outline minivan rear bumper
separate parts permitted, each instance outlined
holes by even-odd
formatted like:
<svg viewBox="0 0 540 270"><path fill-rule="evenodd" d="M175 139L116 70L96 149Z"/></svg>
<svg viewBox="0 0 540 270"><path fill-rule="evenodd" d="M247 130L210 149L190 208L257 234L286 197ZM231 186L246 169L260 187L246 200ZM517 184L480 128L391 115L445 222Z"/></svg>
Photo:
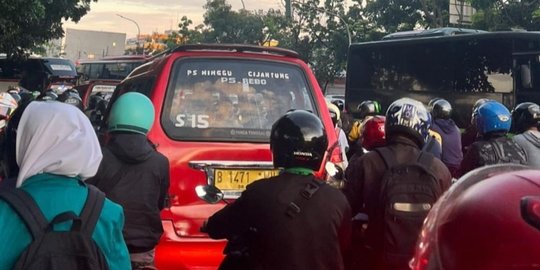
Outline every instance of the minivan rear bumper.
<svg viewBox="0 0 540 270"><path fill-rule="evenodd" d="M226 241L222 240L218 241L207 238L194 237L190 238L186 237L180 237L176 234L171 220L162 220L164 232L156 249L156 256L155 260L157 268L161 270L213 270L217 269L224 256L222 252L225 245Z"/></svg>

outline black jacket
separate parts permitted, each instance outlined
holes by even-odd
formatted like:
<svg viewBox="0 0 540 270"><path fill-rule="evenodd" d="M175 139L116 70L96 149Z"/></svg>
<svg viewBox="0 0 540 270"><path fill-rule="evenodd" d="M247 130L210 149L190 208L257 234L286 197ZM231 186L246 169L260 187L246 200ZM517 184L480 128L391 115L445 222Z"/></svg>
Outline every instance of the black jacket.
<svg viewBox="0 0 540 270"><path fill-rule="evenodd" d="M382 211L383 207L380 203L381 199L381 187L380 183L388 169L382 157L376 151L370 151L357 159L349 163L345 173L346 180L343 191L351 205L353 216L359 213L365 214L369 217L375 217ZM383 228L375 224L378 220L373 218L368 221L367 229L365 232L364 239L354 239L352 245L355 250L350 251L357 256L363 256L360 260L362 266L358 266L358 269L388 269L382 266L386 264L382 258L383 251L382 246L384 234ZM387 139L387 146L382 147L388 149L394 153L398 164L410 164L414 162L414 158L420 154L420 148L414 141L407 137L399 135L395 135ZM452 178L447 168L440 160L435 158L432 163L430 169L440 184L441 190L445 191L450 187ZM369 250L364 249L364 246L371 246ZM358 243L358 241L365 241L366 243ZM355 260L359 258L351 258Z"/></svg>
<svg viewBox="0 0 540 270"><path fill-rule="evenodd" d="M144 252L152 249L156 246L163 231L160 215L160 210L164 208L169 184L169 163L167 158L155 150L144 135L129 133L117 133L112 135L110 142L102 148L103 158L97 173L92 179L87 180L87 183L94 184L104 192L108 198L122 206L125 214L124 237L130 253ZM113 187L107 181L116 181Z"/></svg>
<svg viewBox="0 0 540 270"><path fill-rule="evenodd" d="M325 184L308 200L304 202L299 214L292 218L286 214L287 208L292 201L296 202L306 185L311 182L314 176L300 175L285 173L278 176L258 181L248 185L247 190L242 193L241 197L209 218L206 229L210 236L215 239L225 238L230 239L243 234L251 229L256 231L250 239L251 255L257 265L250 269L295 270L301 269L320 270L343 270L343 250L347 247L350 240L350 208L345 197L337 190Z"/></svg>
<svg viewBox="0 0 540 270"><path fill-rule="evenodd" d="M527 164L527 155L524 149L511 139L502 134L483 138L471 144L461 163L460 170L460 174L461 176L474 169L487 165L503 163Z"/></svg>

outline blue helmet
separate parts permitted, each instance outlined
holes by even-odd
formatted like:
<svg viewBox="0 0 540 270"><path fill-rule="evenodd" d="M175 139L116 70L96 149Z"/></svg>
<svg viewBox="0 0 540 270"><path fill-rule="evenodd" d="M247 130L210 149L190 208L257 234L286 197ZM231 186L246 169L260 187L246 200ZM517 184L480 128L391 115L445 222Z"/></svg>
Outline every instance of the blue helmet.
<svg viewBox="0 0 540 270"><path fill-rule="evenodd" d="M510 130L512 121L510 111L502 104L496 101L490 101L483 104L475 110L474 116L475 122L479 132L482 135L494 132L507 132Z"/></svg>
<svg viewBox="0 0 540 270"><path fill-rule="evenodd" d="M387 138L392 136L394 133L398 133L406 135L415 139L420 146L424 144L429 135L429 130L431 123L431 117L426 108L422 103L416 100L408 98L402 98L393 102L389 107L386 113L385 129Z"/></svg>

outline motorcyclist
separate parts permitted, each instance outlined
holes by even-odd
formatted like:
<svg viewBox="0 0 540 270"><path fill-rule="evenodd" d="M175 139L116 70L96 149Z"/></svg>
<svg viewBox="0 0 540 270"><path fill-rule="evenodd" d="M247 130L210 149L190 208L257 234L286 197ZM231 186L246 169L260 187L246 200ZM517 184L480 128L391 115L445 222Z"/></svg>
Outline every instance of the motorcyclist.
<svg viewBox="0 0 540 270"><path fill-rule="evenodd" d="M0 182L7 177L7 171L6 167L8 166L4 158L5 150L6 127L12 115L18 106L17 102L12 95L6 92L2 92L0 95L0 153L3 153L0 156Z"/></svg>
<svg viewBox="0 0 540 270"><path fill-rule="evenodd" d="M351 157L350 162L357 158L361 156L365 153L372 150L377 147L381 147L386 145L385 128L385 116L375 116L365 121L362 130L362 135L360 138L360 144L362 147L362 151L358 151Z"/></svg>
<svg viewBox="0 0 540 270"><path fill-rule="evenodd" d="M8 93L15 99L17 103L21 101L21 97L20 93L21 91L20 87L16 86L10 86L8 89L7 93Z"/></svg>
<svg viewBox="0 0 540 270"><path fill-rule="evenodd" d="M330 102L339 108L340 113L340 124L342 129L345 133L347 135L350 131L352 127L354 120L352 116L345 108L345 104L343 100L339 99L335 99Z"/></svg>
<svg viewBox="0 0 540 270"><path fill-rule="evenodd" d="M151 100L143 94L136 92L128 92L119 96L110 111L108 126L110 138L102 148L103 159L95 176L86 182L93 184L106 194L108 198L122 206L125 214L124 235L131 259L131 265L134 270L149 269L155 269L154 260L156 247L163 232L160 216L160 212L167 206L167 193L169 186L169 160L164 155L157 151L155 146L148 140L147 135L153 125L155 111Z"/></svg>
<svg viewBox="0 0 540 270"><path fill-rule="evenodd" d="M375 116L364 123L364 127L362 131L361 142L362 147L369 151L370 151L377 147L381 147L386 144L385 129L385 124L386 116Z"/></svg>
<svg viewBox="0 0 540 270"><path fill-rule="evenodd" d="M85 113L90 120L96 131L99 131L100 126L103 119L108 102L104 97L102 93L98 91L98 93L90 96L87 109L86 108Z"/></svg>
<svg viewBox="0 0 540 270"><path fill-rule="evenodd" d="M358 119L353 122L350 132L347 134L349 142L350 149L348 155L349 158L357 152L362 150L359 140L362 132L363 123L372 117L381 113L381 107L379 101L367 100L360 103L357 107L357 113Z"/></svg>
<svg viewBox="0 0 540 270"><path fill-rule="evenodd" d="M313 172L320 169L328 143L323 124L318 117L308 111L296 110L286 113L273 124L270 137L270 146L273 156L273 163L276 168L282 168L283 172L277 176L251 183L238 199L210 217L206 226L206 230L211 238L228 240L240 238L247 239L247 259L243 260L233 257L233 253L228 254L219 269L269 269L292 270L304 269L317 270L343 270L344 266L342 255L350 240L350 224L351 218L349 204L341 192L314 176ZM240 260L246 262L239 266L233 262Z"/></svg>
<svg viewBox="0 0 540 270"><path fill-rule="evenodd" d="M56 100L58 99L58 95L54 89L47 89L46 91L40 94L37 98L37 100Z"/></svg>
<svg viewBox="0 0 540 270"><path fill-rule="evenodd" d="M83 102L77 90L72 88L68 88L60 94L58 96L57 100L74 106L82 110L84 109Z"/></svg>
<svg viewBox="0 0 540 270"><path fill-rule="evenodd" d="M345 183L343 191L351 205L353 213L363 213L369 218L365 235L365 244L358 250L353 251L358 258L358 269L387 269L396 270L385 258L383 244L385 235L380 218L385 206L381 204L381 183L386 173L390 171L383 157L376 151L371 151L350 162L345 174ZM385 127L386 145L378 150L390 151L395 158L395 164L404 165L412 164L422 154L421 150L429 135L430 117L425 107L421 102L408 98L403 98L393 102L389 107L386 114ZM438 159L432 158L428 169L436 179L440 189L444 191L450 186L451 176L445 165ZM414 235L404 235L404 238L414 238ZM399 269L407 265L399 265Z"/></svg>
<svg viewBox="0 0 540 270"><path fill-rule="evenodd" d="M465 154L469 148L469 146L477 140L479 136L478 131L474 118L475 113L478 108L485 103L494 100L485 98L481 98L476 101L471 109L471 121L469 125L465 129L461 136L462 147L462 151L464 155Z"/></svg>
<svg viewBox="0 0 540 270"><path fill-rule="evenodd" d="M442 152L441 159L446 166L447 166L453 177L458 177L459 167L463 158L463 153L461 149L461 134L459 129L451 118L452 112L452 106L446 99L436 99L431 106L431 112L433 119L431 129L442 135Z"/></svg>
<svg viewBox="0 0 540 270"><path fill-rule="evenodd" d="M470 146L461 163L460 168L460 176L476 168L486 165L501 163L509 163L526 164L527 160L526 152L516 143L511 139L507 138L506 135L510 129L512 120L511 115L507 108L501 103L494 101L488 101L477 108L473 117L480 136L479 140L475 142Z"/></svg>
<svg viewBox="0 0 540 270"><path fill-rule="evenodd" d="M415 256L410 264L412 270L442 269L447 270L482 270L505 269L536 269L540 264L540 211L540 171L527 169L523 166L514 164L499 164L479 168L470 172L464 176L437 202L428 215L417 243Z"/></svg>
<svg viewBox="0 0 540 270"><path fill-rule="evenodd" d="M341 151L342 155L343 162L344 168L342 169L345 169L348 164L348 160L346 154L349 148L347 137L340 124L340 117L341 113L338 107L332 103L328 102L327 103L336 134Z"/></svg>
<svg viewBox="0 0 540 270"><path fill-rule="evenodd" d="M540 133L538 129L540 122L540 109L539 105L531 102L527 102L516 105L512 112L512 131L517 134L512 139L526 151L528 159L527 165L540 169Z"/></svg>

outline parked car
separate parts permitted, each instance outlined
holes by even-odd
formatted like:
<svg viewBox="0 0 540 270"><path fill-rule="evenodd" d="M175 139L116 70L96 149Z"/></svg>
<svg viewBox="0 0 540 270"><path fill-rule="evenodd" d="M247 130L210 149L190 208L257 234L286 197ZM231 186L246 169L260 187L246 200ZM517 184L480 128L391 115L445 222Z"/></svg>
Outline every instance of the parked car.
<svg viewBox="0 0 540 270"><path fill-rule="evenodd" d="M209 204L196 196L195 187L202 185L214 185L223 191L227 200L236 199L250 182L279 173L273 166L269 143L270 130L274 121L291 109L309 110L321 118L327 130L329 145L325 160L330 163L338 164L342 162L341 155L324 97L315 77L305 62L301 60L296 52L280 48L245 45L217 44L207 45L183 45L157 57L137 68L117 86L111 99L111 105L123 93L135 91L145 94L152 100L156 111L156 118L148 137L157 146L157 150L167 156L171 164L170 206L161 212L163 228L165 232L156 250L156 264L159 269L216 269L223 257L222 252L225 242L208 239L206 234L200 232L200 227L207 218L225 205L223 204ZM101 138L106 141L107 112L101 130ZM325 162L317 174L325 178Z"/></svg>

